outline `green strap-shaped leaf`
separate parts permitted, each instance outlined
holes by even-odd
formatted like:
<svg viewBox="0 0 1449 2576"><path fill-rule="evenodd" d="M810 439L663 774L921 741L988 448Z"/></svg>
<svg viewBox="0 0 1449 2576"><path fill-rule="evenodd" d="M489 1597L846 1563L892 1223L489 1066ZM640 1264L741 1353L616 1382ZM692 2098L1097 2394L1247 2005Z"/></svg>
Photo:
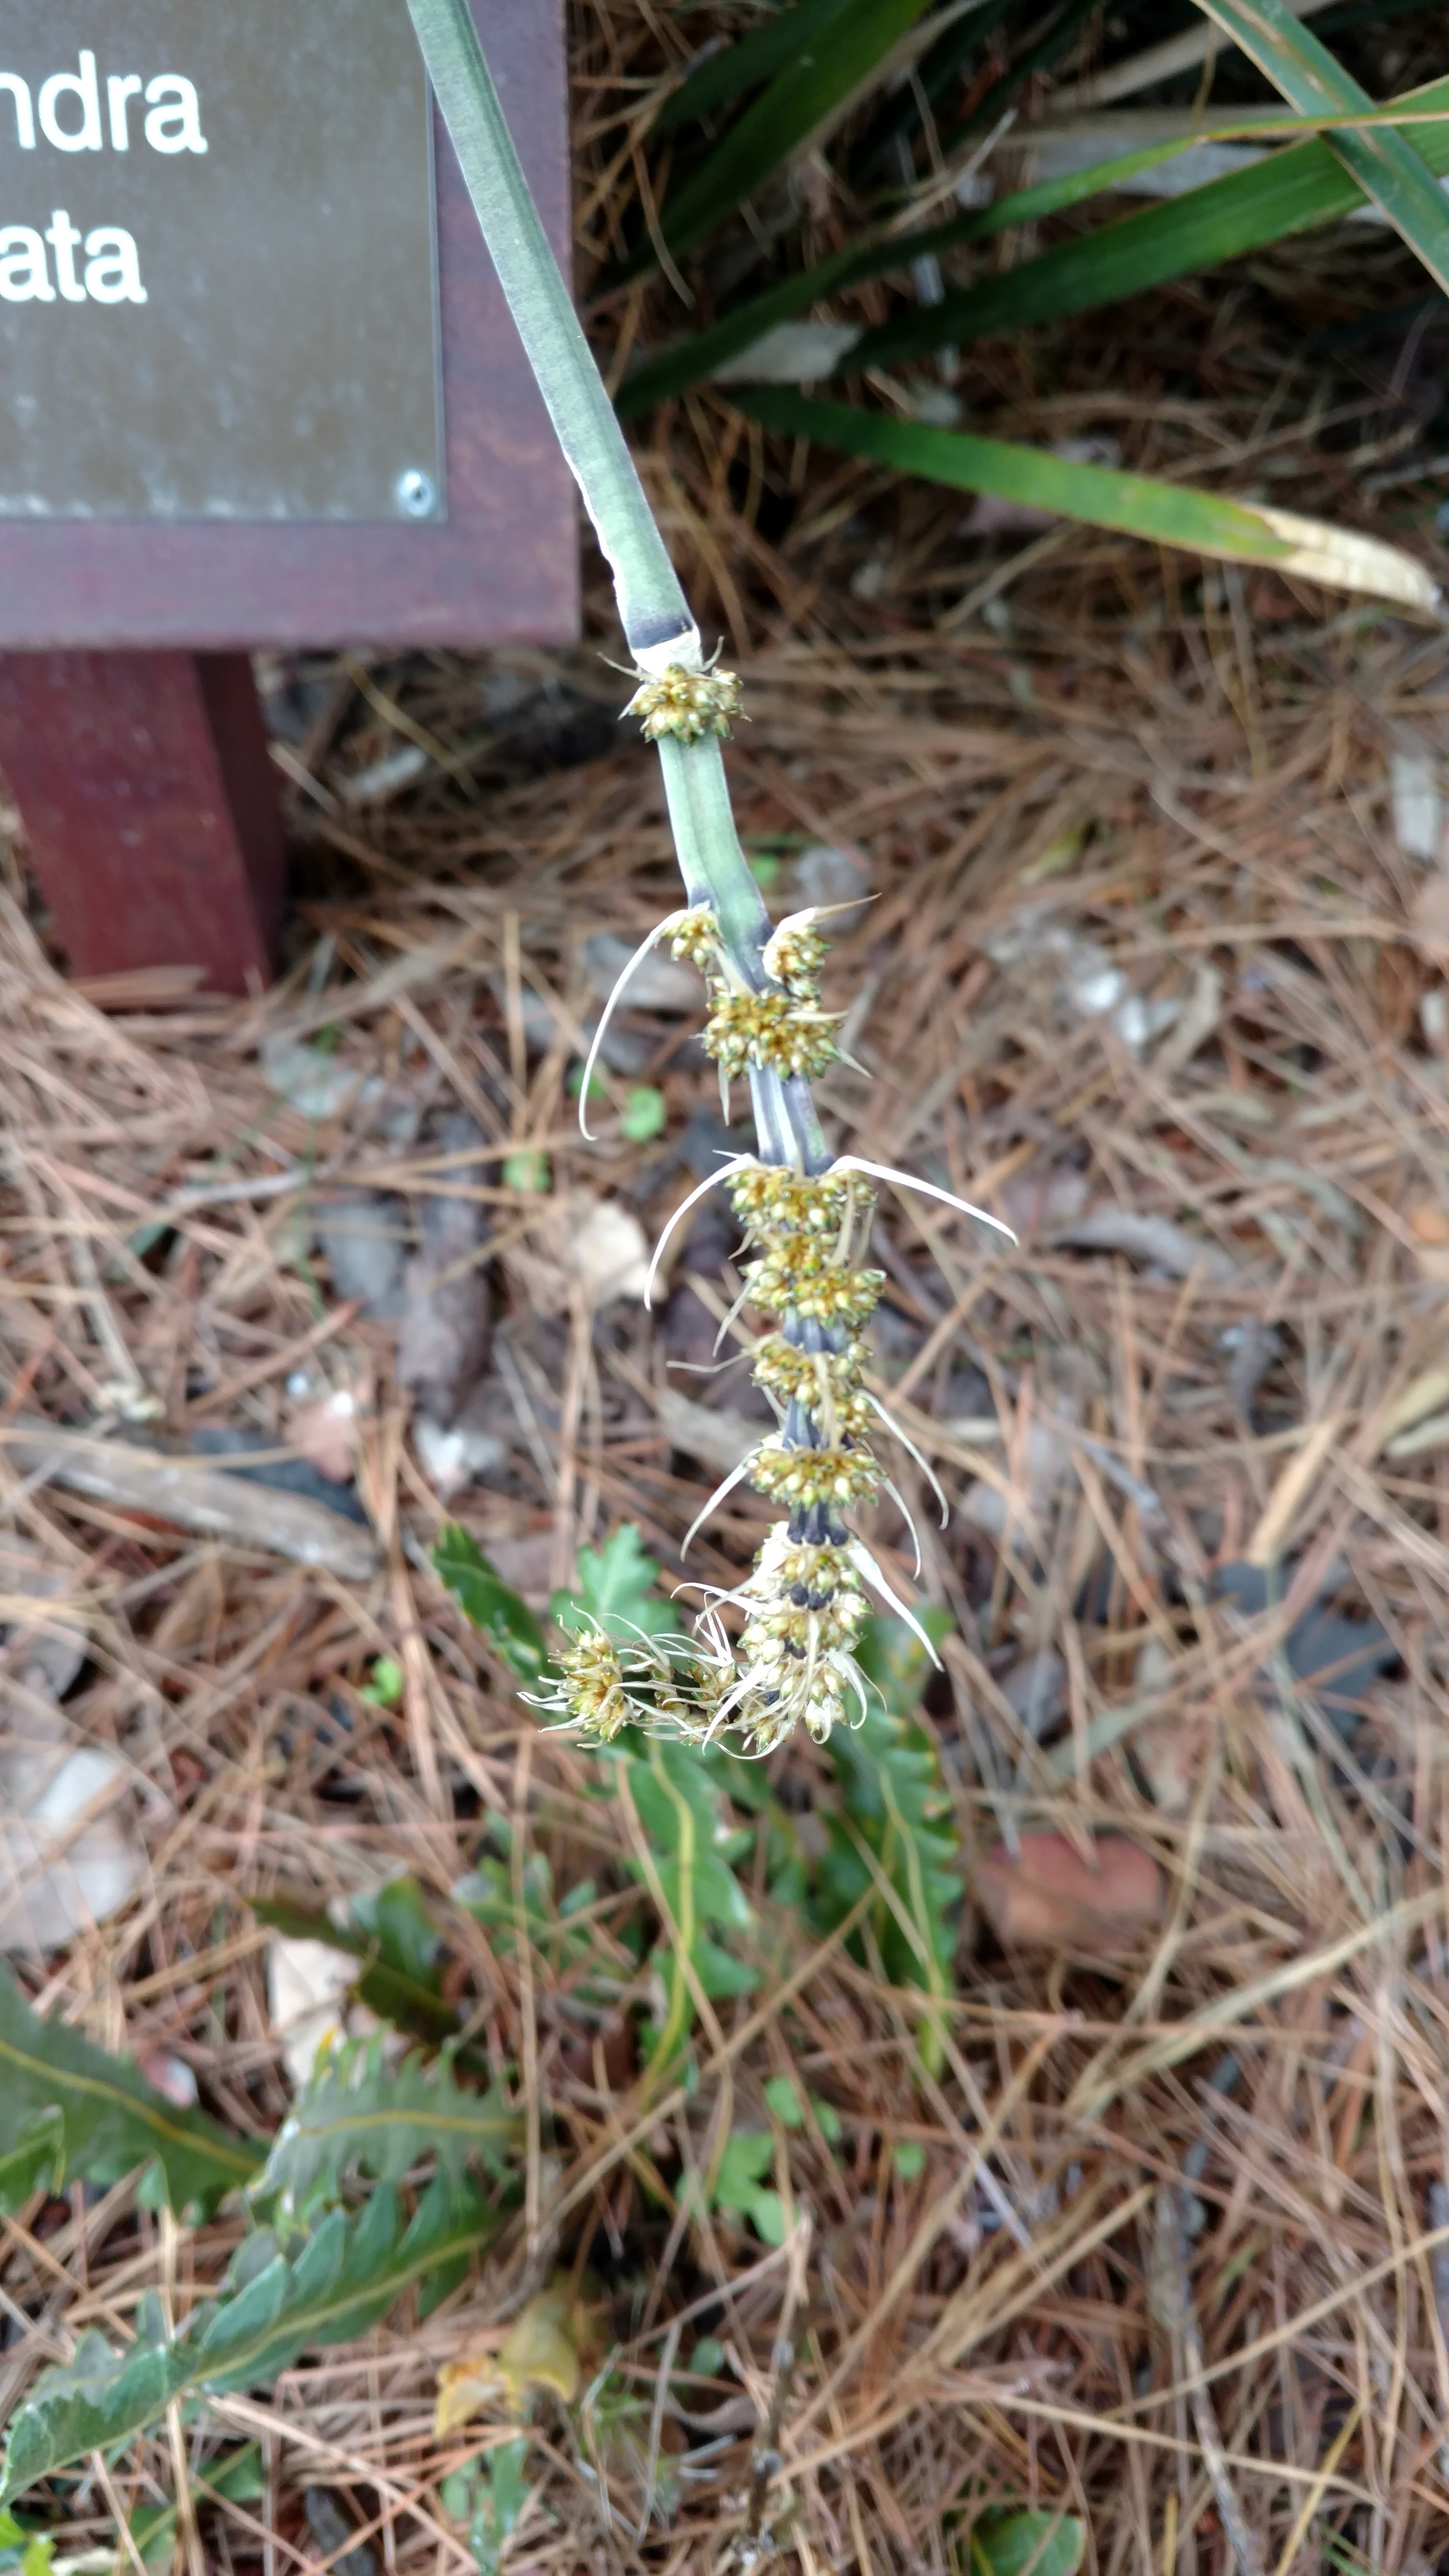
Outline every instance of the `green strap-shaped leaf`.
<svg viewBox="0 0 1449 2576"><path fill-rule="evenodd" d="M806 41L724 139L665 202L659 226L669 250L678 253L704 237L754 195L843 101L852 95L921 16L929 0L852 0L852 4ZM655 263L654 246L647 242L619 276L632 276Z"/></svg>
<svg viewBox="0 0 1449 2576"><path fill-rule="evenodd" d="M783 10L730 46L712 54L690 74L664 104L650 131L657 136L708 114L757 85L795 57L849 7L855 0L797 0L797 5Z"/></svg>
<svg viewBox="0 0 1449 2576"><path fill-rule="evenodd" d="M94 2330L83 2337L70 2364L43 2374L13 2420L0 2489L2 2502L84 2456L134 2439L160 2418L175 2399L269 2383L305 2350L356 2338L382 2318L405 2289L487 2242L497 2224L476 2193L456 2194L440 2181L426 2194L409 2224L394 2189L381 2186L355 2223L334 2210L296 2254L282 2251L267 2233L245 2241L220 2296L199 2312L184 2335L168 2340L155 2300L140 2304L137 2340L117 2355Z"/></svg>
<svg viewBox="0 0 1449 2576"><path fill-rule="evenodd" d="M843 363L851 373L932 352L943 345L964 346L985 336L1088 311L1343 217L1364 204L1365 191L1325 141L1297 143L1251 167L1234 171L1174 200L1147 207L928 306L902 313L864 334ZM1449 171L1448 122L1414 125L1415 146L1433 172ZM1449 109L1449 79L1441 79L1394 102L1417 115Z"/></svg>
<svg viewBox="0 0 1449 2576"><path fill-rule="evenodd" d="M1199 8L1239 46L1299 113L1339 118L1359 107L1375 114L1377 104L1342 66L1314 31L1304 25L1278 0L1196 0ZM1449 292L1449 206L1430 169L1409 138L1390 127L1335 131L1325 138L1331 151L1384 213L1442 287Z"/></svg>
<svg viewBox="0 0 1449 2576"><path fill-rule="evenodd" d="M387 2182L400 2180L421 2158L432 2153L455 2186L461 2186L472 2163L500 2176L520 2133L520 2121L495 2085L482 2095L460 2088L446 2059L430 2066L416 2053L388 2065L377 2039L331 2050L292 2107L254 2190L258 2201L278 2194L304 2216L324 2200L337 2198L344 2175L355 2169Z"/></svg>
<svg viewBox="0 0 1449 2576"><path fill-rule="evenodd" d="M28 2152L40 2116L58 2110L63 2128L66 2174L104 2184L153 2159L163 2175L168 2198L177 2211L209 2210L226 2192L253 2179L263 2158L260 2147L231 2135L199 2112L175 2108L147 2083L136 2068L58 2022L37 2017L7 1974L0 1970L0 2156Z"/></svg>
<svg viewBox="0 0 1449 2576"><path fill-rule="evenodd" d="M1439 594L1428 572L1401 549L1317 522L1153 478L1064 460L1025 446L925 426L804 396L783 388L748 388L731 395L738 408L765 425L956 488L1008 498L1058 515L1221 559L1270 565L1308 578L1410 605L1428 614L1436 609Z"/></svg>

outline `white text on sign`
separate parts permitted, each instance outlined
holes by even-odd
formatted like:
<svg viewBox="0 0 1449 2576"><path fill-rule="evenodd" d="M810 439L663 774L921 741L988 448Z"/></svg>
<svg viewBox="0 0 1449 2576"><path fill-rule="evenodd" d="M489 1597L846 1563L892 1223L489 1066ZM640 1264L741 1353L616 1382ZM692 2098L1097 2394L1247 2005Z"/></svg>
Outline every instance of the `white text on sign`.
<svg viewBox="0 0 1449 2576"><path fill-rule="evenodd" d="M134 134L154 151L167 156L208 152L195 83L178 73L106 75L104 119L96 54L80 50L77 71L51 74L33 97L30 82L14 72L0 72L0 94L14 105L16 144L27 153L37 148L37 133L64 154L105 150L130 152ZM0 226L0 299L7 302L145 304L136 239L122 227L100 226L82 235L65 209L56 209L45 232L20 224ZM54 253L54 283L46 248Z"/></svg>

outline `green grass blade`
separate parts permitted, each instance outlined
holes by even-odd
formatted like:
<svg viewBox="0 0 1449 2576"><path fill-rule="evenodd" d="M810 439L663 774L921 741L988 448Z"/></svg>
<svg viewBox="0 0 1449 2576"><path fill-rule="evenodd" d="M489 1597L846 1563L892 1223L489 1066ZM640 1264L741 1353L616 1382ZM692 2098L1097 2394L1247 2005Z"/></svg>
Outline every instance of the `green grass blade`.
<svg viewBox="0 0 1449 2576"><path fill-rule="evenodd" d="M1298 143L1251 167L1235 171L1173 200L1149 206L1078 239L1061 244L1007 272L945 297L939 305L907 311L866 334L845 362L851 371L903 360L1099 307L1343 217L1364 203L1364 191L1325 141ZM1439 173L1449 170L1449 121L1413 128L1425 165ZM1449 111L1449 79L1441 79L1395 103L1403 109Z"/></svg>
<svg viewBox="0 0 1449 2576"><path fill-rule="evenodd" d="M666 201L659 226L668 248L677 254L705 236L759 191L828 116L858 88L924 12L930 0L853 0L851 8L777 73L762 96L743 115L722 142ZM656 252L645 244L621 276L636 274L653 263Z"/></svg>
<svg viewBox="0 0 1449 2576"><path fill-rule="evenodd" d="M650 131L658 136L708 114L774 74L852 5L854 0L797 0L797 5L789 8L701 64L666 101Z"/></svg>
<svg viewBox="0 0 1449 2576"><path fill-rule="evenodd" d="M39 2115L58 2109L62 2123L67 2177L105 2183L151 2160L160 2168L173 2208L210 2210L226 2192L253 2179L263 2158L259 2147L232 2136L200 2112L178 2109L153 2090L131 2062L114 2056L64 2024L35 2015L9 1976L0 1972L0 2155L8 2155L33 2141Z"/></svg>
<svg viewBox="0 0 1449 2576"><path fill-rule="evenodd" d="M1188 135L1140 149L1010 194L991 207L909 232L860 237L817 265L732 308L714 324L639 365L627 377L615 400L620 417L635 416L704 378L761 339L767 331L830 294L910 266L914 260L980 240L1074 206L1196 146L1202 137Z"/></svg>
<svg viewBox="0 0 1449 2576"><path fill-rule="evenodd" d="M937 429L800 395L788 389L757 388L733 396L738 408L766 425L948 486L1017 501L1064 517L1225 560L1261 564L1433 612L1439 595L1426 570L1400 549L1291 514L1227 499L1201 489L1066 460L1021 445Z"/></svg>
<svg viewBox="0 0 1449 2576"><path fill-rule="evenodd" d="M1198 7L1240 47L1298 112L1338 117L1359 107L1373 111L1377 104L1344 69L1314 31L1300 23L1279 0L1198 0ZM1449 291L1449 206L1427 164L1407 137L1390 128L1376 127L1368 130L1338 131L1326 138L1331 151L1372 198L1442 287Z"/></svg>

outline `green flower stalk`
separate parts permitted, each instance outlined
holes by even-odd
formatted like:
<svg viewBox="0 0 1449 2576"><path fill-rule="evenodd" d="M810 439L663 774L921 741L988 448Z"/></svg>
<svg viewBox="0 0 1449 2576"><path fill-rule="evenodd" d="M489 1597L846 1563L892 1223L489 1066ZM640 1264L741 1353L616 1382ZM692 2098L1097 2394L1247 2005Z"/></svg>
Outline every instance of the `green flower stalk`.
<svg viewBox="0 0 1449 2576"><path fill-rule="evenodd" d="M737 1589L708 1589L693 1639L585 1636L565 1655L556 1687L536 1700L600 1742L632 1724L702 1742L728 1730L750 1753L768 1752L802 1722L818 1737L868 1703L852 1647L872 1589L909 1619L845 1515L892 1487L866 1438L876 1416L904 1440L864 1386L864 1330L884 1280L861 1263L873 1214L872 1178L924 1190L1009 1235L999 1221L932 1185L855 1158L831 1158L808 1088L840 1055L834 1017L821 1006L819 978L825 947L812 910L772 927L736 836L720 746L742 704L738 678L709 662L536 211L465 0L408 0L415 29L504 292L559 439L610 568L638 685L628 708L658 749L686 904L653 931L618 983L661 936L705 975L710 1005L703 1043L718 1065L726 1115L732 1080L748 1080L758 1152L730 1160L677 1210L672 1225L716 1182L726 1186L750 1251L742 1301L775 1321L754 1352L755 1372L779 1423L705 1509L743 1478L785 1511ZM591 1071L613 1001L600 1019L580 1096L584 1123Z"/></svg>

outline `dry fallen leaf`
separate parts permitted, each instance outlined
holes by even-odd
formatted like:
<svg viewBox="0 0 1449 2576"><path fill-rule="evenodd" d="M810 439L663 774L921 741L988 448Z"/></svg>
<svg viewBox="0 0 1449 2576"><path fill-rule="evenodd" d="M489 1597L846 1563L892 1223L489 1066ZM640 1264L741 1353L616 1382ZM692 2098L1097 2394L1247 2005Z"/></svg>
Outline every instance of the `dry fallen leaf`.
<svg viewBox="0 0 1449 2576"><path fill-rule="evenodd" d="M278 1934L268 1944L266 1970L271 2026L282 2045L282 2057L294 2089L300 2089L308 2081L322 2043L345 2023L347 1994L358 1972L353 1958L321 1941Z"/></svg>
<svg viewBox="0 0 1449 2576"><path fill-rule="evenodd" d="M541 2292L523 2306L497 2350L475 2351L439 2368L435 2431L441 2440L480 2411L501 2406L514 2419L524 2416L532 2392L545 2389L567 2404L577 2396L580 2382L579 2336L582 2321L579 2307L567 2284Z"/></svg>
<svg viewBox="0 0 1449 2576"><path fill-rule="evenodd" d="M992 1847L976 1864L972 1884L975 1897L1004 1945L1069 1949L1097 1956L1116 1955L1135 1946L1139 1936L1162 1918L1165 1888L1163 1873L1151 1856L1126 1838L1109 1834L1095 1843L1092 1866L1060 1834L1025 1834L1015 1858L1003 1843Z"/></svg>

